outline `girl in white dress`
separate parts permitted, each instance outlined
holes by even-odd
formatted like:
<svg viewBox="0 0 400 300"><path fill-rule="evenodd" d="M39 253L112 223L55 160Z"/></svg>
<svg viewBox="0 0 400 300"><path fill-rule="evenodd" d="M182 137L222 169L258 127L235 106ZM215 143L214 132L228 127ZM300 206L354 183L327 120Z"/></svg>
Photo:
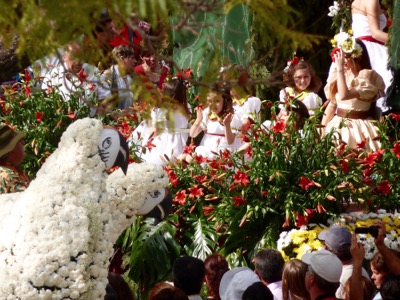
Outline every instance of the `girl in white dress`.
<svg viewBox="0 0 400 300"><path fill-rule="evenodd" d="M203 111L203 109L199 107L196 108L197 117L190 130L190 136L194 138L201 132L204 131L204 135L198 147L196 147L195 154L212 159L221 152L219 151L226 149L231 150L235 150L235 140L237 131L241 125L241 122L239 116L234 114L234 110L232 104L232 99L229 91L225 90L212 91L208 94L207 99L210 106ZM189 162L193 159L188 154L180 157Z"/></svg>
<svg viewBox="0 0 400 300"><path fill-rule="evenodd" d="M190 116L190 112L188 108L186 93L186 87L183 81L179 79L173 79L164 83L162 92L163 96L163 107L155 108L152 112L151 127L144 120L132 134L131 140L137 144L141 144L144 153L140 156L144 161L163 166L169 161L173 162L178 155L182 153L187 141L189 133L188 122Z"/></svg>

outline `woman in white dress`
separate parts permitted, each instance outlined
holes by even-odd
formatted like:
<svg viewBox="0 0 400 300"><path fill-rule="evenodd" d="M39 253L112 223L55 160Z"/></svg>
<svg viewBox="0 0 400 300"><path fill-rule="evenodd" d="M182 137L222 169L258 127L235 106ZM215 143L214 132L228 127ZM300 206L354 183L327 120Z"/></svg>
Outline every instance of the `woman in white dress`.
<svg viewBox="0 0 400 300"><path fill-rule="evenodd" d="M138 128L132 133L132 140L137 143L140 143L143 150L141 157L144 161L163 166L169 161L174 161L174 158L181 154L186 143L189 135L188 121L190 117L190 112L188 108L186 92L186 87L183 81L179 79L173 79L164 83L162 92L163 98L162 107L155 108L152 112L151 126L144 124L140 124ZM137 138L140 136L140 140Z"/></svg>

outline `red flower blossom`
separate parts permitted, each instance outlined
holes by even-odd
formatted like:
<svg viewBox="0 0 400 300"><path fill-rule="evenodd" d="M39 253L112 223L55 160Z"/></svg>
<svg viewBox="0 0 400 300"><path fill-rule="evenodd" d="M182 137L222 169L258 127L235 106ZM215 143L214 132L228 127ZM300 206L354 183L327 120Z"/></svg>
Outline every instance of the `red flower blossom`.
<svg viewBox="0 0 400 300"><path fill-rule="evenodd" d="M250 141L249 137L247 135L243 134L242 136L241 134L241 141L245 143L249 143Z"/></svg>
<svg viewBox="0 0 400 300"><path fill-rule="evenodd" d="M372 167L374 166L376 159L376 155L375 157L374 153L369 153L365 159L366 160L361 161L361 163L368 167Z"/></svg>
<svg viewBox="0 0 400 300"><path fill-rule="evenodd" d="M363 141L359 143L357 143L357 148L360 149L365 149L366 143L365 139L364 141Z"/></svg>
<svg viewBox="0 0 400 300"><path fill-rule="evenodd" d="M285 129L286 123L282 120L278 121L273 125L275 126L272 126L272 130L276 133L279 133L277 132L283 133Z"/></svg>
<svg viewBox="0 0 400 300"><path fill-rule="evenodd" d="M58 120L56 127L60 127L62 123L62 120L60 120L59 122Z"/></svg>
<svg viewBox="0 0 400 300"><path fill-rule="evenodd" d="M88 84L88 89L91 91L95 91L96 87L96 85L94 83L90 82Z"/></svg>
<svg viewBox="0 0 400 300"><path fill-rule="evenodd" d="M157 146L152 143L154 139L155 138L150 138L152 139L149 139L146 145L146 147L151 153L151 150L155 147Z"/></svg>
<svg viewBox="0 0 400 300"><path fill-rule="evenodd" d="M25 74L24 78L25 82L27 82L31 81L32 77L28 69L26 69L24 70Z"/></svg>
<svg viewBox="0 0 400 300"><path fill-rule="evenodd" d="M398 114L390 113L390 115L389 116L393 119L398 122L399 120L400 122L400 113Z"/></svg>
<svg viewBox="0 0 400 300"><path fill-rule="evenodd" d="M341 165L342 171L345 173L349 172L350 169L347 161L343 159L343 161L342 159L340 163Z"/></svg>
<svg viewBox="0 0 400 300"><path fill-rule="evenodd" d="M389 184L387 180L382 181L379 185L378 190L379 191L383 194L386 195L391 193L391 188L392 184Z"/></svg>
<svg viewBox="0 0 400 300"><path fill-rule="evenodd" d="M73 120L76 118L75 112L69 112L68 115L69 118Z"/></svg>
<svg viewBox="0 0 400 300"><path fill-rule="evenodd" d="M187 197L186 190L182 190L177 192L175 197L173 201L179 203L177 204L182 205L186 204L186 199Z"/></svg>
<svg viewBox="0 0 400 300"><path fill-rule="evenodd" d="M297 215L296 218L296 226L299 227L303 226L304 225L308 225L308 218L306 216L302 215Z"/></svg>
<svg viewBox="0 0 400 300"><path fill-rule="evenodd" d="M193 177L194 179L198 181L199 184L203 184L207 179L207 175L197 175Z"/></svg>
<svg viewBox="0 0 400 300"><path fill-rule="evenodd" d="M208 158L207 160L207 157L204 157L200 155L196 154L194 157L194 161L199 164L207 162Z"/></svg>
<svg viewBox="0 0 400 300"><path fill-rule="evenodd" d="M266 197L268 195L268 191L264 190L261 192L262 197Z"/></svg>
<svg viewBox="0 0 400 300"><path fill-rule="evenodd" d="M78 75L78 79L79 79L81 83L86 80L86 78L89 76L84 73L84 69L81 69L77 75Z"/></svg>
<svg viewBox="0 0 400 300"><path fill-rule="evenodd" d="M247 148L246 153L249 159L250 157L251 159L253 152L253 150L251 145Z"/></svg>
<svg viewBox="0 0 400 300"><path fill-rule="evenodd" d="M214 207L210 206L204 206L202 207L204 215L207 216L211 214L214 210Z"/></svg>
<svg viewBox="0 0 400 300"><path fill-rule="evenodd" d="M234 206L237 207L241 205L246 203L246 200L241 196L236 196L238 197L233 197Z"/></svg>
<svg viewBox="0 0 400 300"><path fill-rule="evenodd" d="M186 70L182 69L178 72L176 76L180 79L183 80L188 80L186 79L191 78L193 72L190 68L189 66Z"/></svg>
<svg viewBox="0 0 400 300"><path fill-rule="evenodd" d="M233 174L234 184L239 184L243 186L247 186L250 182L246 173L242 172L239 170L238 169L234 175Z"/></svg>
<svg viewBox="0 0 400 300"><path fill-rule="evenodd" d="M201 197L199 196L204 196L203 190L205 189L201 188L197 188L199 187L196 185L194 185L193 188L189 188L188 190L190 191L189 197L193 199L196 198Z"/></svg>
<svg viewBox="0 0 400 300"><path fill-rule="evenodd" d="M28 85L24 85L24 89L25 95L27 95L29 98L31 95L31 89Z"/></svg>
<svg viewBox="0 0 400 300"><path fill-rule="evenodd" d="M397 141L394 145L393 150L392 148L392 152L396 155L396 158L400 158L400 143L398 142Z"/></svg>
<svg viewBox="0 0 400 300"><path fill-rule="evenodd" d="M190 154L192 154L194 150L196 147L196 145L192 142L191 141L190 145L188 145L184 146L183 151L183 153Z"/></svg>
<svg viewBox="0 0 400 300"><path fill-rule="evenodd" d="M300 179L300 181L299 186L304 190L308 190L311 186L315 186L315 183L306 177L301 176Z"/></svg>
<svg viewBox="0 0 400 300"><path fill-rule="evenodd" d="M263 104L267 107L272 107L273 103L271 101L267 101Z"/></svg>
<svg viewBox="0 0 400 300"><path fill-rule="evenodd" d="M39 124L41 122L44 116L44 113L40 112L36 112L36 120Z"/></svg>

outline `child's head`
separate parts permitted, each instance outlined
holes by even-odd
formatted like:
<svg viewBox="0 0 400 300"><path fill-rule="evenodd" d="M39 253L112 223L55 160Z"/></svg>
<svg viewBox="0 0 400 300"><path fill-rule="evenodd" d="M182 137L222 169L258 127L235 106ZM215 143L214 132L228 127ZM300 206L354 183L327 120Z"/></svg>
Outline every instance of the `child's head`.
<svg viewBox="0 0 400 300"><path fill-rule="evenodd" d="M232 101L232 98L229 90L227 89L220 89L217 91L211 91L207 96L207 101L209 104L210 108L210 112L212 112L222 119L228 114L230 113L234 113Z"/></svg>
<svg viewBox="0 0 400 300"><path fill-rule="evenodd" d="M184 110L185 114L190 115L190 112L188 108L186 89L185 83L181 80L177 78L174 78L164 83L162 91L163 94L176 103Z"/></svg>
<svg viewBox="0 0 400 300"><path fill-rule="evenodd" d="M293 69L291 73L292 73L293 83L292 87L296 90L300 92L306 90L306 89L312 92L318 92L318 91L322 85L320 78L316 75L314 70L310 64L304 61L300 61Z"/></svg>

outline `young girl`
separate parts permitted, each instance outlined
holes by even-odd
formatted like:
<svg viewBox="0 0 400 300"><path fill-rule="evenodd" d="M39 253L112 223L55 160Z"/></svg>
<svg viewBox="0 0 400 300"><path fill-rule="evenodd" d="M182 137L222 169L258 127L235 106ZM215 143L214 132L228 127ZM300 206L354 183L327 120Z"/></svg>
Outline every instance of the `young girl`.
<svg viewBox="0 0 400 300"><path fill-rule="evenodd" d="M370 112L371 105L376 101L383 92L385 86L382 78L376 71L372 70L369 59L367 49L361 40L353 40L350 35L345 39L340 39L344 42L338 45L339 50L333 55L336 63L336 69L328 79L328 83L325 89L325 93L330 101L325 111L321 124L326 126L326 133L334 129L339 133L341 140L347 144L349 148L356 148L358 144L365 142L367 151L375 151L381 146L377 139L378 133L374 125L371 121ZM349 43L354 43L349 52ZM342 51L344 47L347 52Z"/></svg>
<svg viewBox="0 0 400 300"><path fill-rule="evenodd" d="M317 94L322 84L320 79L315 73L311 65L304 61L300 61L297 65L293 67L290 78L292 79L289 83L290 86L285 88L286 89L281 90L279 97L281 102L286 103L290 99L294 99L302 101L305 105L309 111L310 116L313 116L317 110L319 110L322 104L322 100ZM279 105L281 110L278 117L282 117L282 115L287 113L284 103Z"/></svg>
<svg viewBox="0 0 400 300"><path fill-rule="evenodd" d="M141 123L132 135L132 139L136 144L141 142L138 140L139 135L142 139L141 143L143 148L147 146L146 152L141 157L144 161L153 163L161 166L166 164L167 160L166 155L171 162L174 157L182 153L188 138L188 120L190 117L190 112L188 108L186 93L186 87L181 79L173 79L164 83L162 93L167 103L163 103L164 107L154 109L151 114L152 120L152 126L147 126Z"/></svg>
<svg viewBox="0 0 400 300"><path fill-rule="evenodd" d="M234 150L234 143L237 131L241 125L240 118L234 114L230 92L226 90L222 90L219 92L211 91L206 98L210 106L203 111L200 107L196 108L197 117L190 130L190 136L195 137L202 131L206 131L200 144L195 150L196 154L205 157L212 158L223 149L227 149Z"/></svg>

